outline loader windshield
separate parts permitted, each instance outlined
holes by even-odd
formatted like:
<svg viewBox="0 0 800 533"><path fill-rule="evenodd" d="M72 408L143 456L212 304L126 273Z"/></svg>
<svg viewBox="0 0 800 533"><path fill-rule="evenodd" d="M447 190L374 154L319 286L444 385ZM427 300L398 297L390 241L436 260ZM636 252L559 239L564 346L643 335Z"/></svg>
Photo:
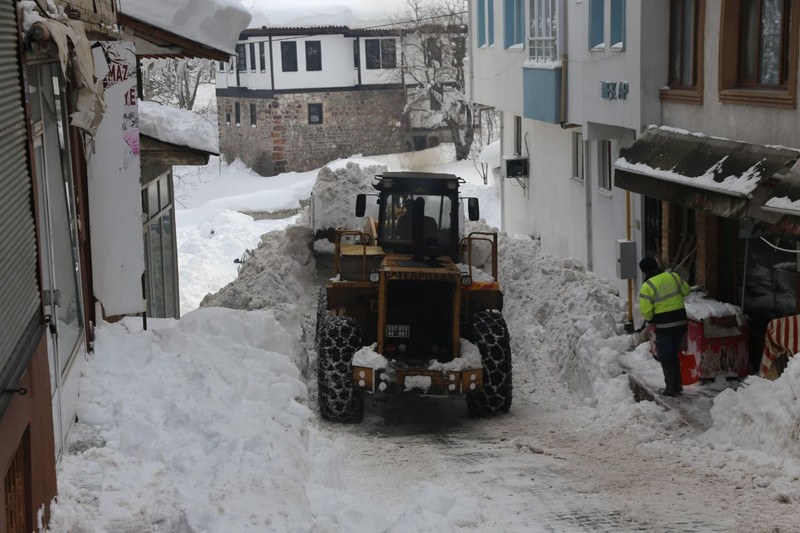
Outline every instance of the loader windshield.
<svg viewBox="0 0 800 533"><path fill-rule="evenodd" d="M450 234L452 202L450 198L445 196L433 195L392 194L384 204L383 223L383 236L386 241L408 241L412 240L411 219L412 204L416 198L424 198L424 236L426 245L438 245L447 246Z"/></svg>

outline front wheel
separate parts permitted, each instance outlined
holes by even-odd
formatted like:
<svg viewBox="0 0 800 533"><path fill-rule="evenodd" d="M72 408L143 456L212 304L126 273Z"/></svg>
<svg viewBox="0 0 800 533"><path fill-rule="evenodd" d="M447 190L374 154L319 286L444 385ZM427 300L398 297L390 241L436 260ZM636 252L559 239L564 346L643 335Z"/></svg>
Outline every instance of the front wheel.
<svg viewBox="0 0 800 533"><path fill-rule="evenodd" d="M363 419L364 399L363 392L353 388L352 367L352 359L355 352L361 348L361 334L359 325L352 317L325 312L320 314L317 333L318 375L318 404L322 418L335 422L359 422Z"/></svg>
<svg viewBox="0 0 800 533"><path fill-rule="evenodd" d="M472 319L471 340L478 348L481 354L483 373L483 389L467 394L467 406L470 416L489 417L508 412L512 402L512 367L510 343L510 338L507 326L501 313L489 311L482 311L475 314Z"/></svg>

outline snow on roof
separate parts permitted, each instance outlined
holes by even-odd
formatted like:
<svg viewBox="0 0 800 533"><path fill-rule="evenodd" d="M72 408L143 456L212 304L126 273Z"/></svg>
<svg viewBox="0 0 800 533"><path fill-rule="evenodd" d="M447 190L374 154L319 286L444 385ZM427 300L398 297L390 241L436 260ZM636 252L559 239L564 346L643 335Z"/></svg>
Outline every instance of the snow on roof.
<svg viewBox="0 0 800 533"><path fill-rule="evenodd" d="M159 28L194 41L233 55L240 32L246 28L253 17L238 0L120 0L120 12L131 17Z"/></svg>
<svg viewBox="0 0 800 533"><path fill-rule="evenodd" d="M800 200L793 201L788 197L774 197L769 199L764 205L764 207L772 208L786 213L800 215Z"/></svg>
<svg viewBox="0 0 800 533"><path fill-rule="evenodd" d="M140 116L140 133L163 142L211 153L216 155L219 151L218 132L216 124L212 124L193 112L186 110L162 105L154 102L141 100L138 107Z"/></svg>

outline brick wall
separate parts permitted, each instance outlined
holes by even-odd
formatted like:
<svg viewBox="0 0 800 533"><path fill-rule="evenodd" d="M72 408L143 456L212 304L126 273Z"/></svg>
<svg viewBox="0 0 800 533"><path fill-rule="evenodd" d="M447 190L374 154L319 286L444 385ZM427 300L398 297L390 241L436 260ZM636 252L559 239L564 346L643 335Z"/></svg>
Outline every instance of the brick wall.
<svg viewBox="0 0 800 533"><path fill-rule="evenodd" d="M221 152L229 162L239 158L257 172L266 176L288 171L304 171L319 167L334 159L351 156L356 153L370 155L399 152L409 149L406 121L401 112L406 100L404 92L398 89L281 94L268 98L241 98L217 97ZM309 104L322 104L322 124L309 124ZM235 103L240 105L240 126L235 123ZM255 126L251 125L251 104L255 105L256 115ZM226 122L230 113L230 125Z"/></svg>

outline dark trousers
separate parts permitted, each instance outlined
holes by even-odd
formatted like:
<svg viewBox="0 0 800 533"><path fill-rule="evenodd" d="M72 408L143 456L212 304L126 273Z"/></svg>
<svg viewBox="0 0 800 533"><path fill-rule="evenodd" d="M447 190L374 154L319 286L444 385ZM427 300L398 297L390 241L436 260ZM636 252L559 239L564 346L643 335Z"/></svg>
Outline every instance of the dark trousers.
<svg viewBox="0 0 800 533"><path fill-rule="evenodd" d="M656 328L656 350L663 370L665 382L664 394L675 394L683 390L680 367L680 363L678 355L682 347L683 341L687 331L685 327L678 328L660 329Z"/></svg>

